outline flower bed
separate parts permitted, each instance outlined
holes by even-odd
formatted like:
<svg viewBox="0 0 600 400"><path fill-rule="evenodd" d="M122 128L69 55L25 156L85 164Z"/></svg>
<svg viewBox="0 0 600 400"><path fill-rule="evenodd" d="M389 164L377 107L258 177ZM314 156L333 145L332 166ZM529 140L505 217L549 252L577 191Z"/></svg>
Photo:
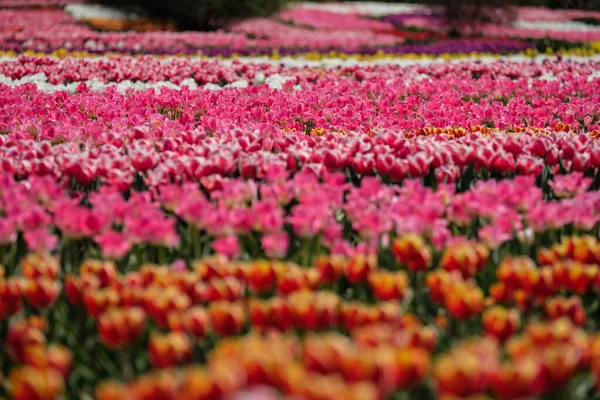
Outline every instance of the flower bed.
<svg viewBox="0 0 600 400"><path fill-rule="evenodd" d="M216 33L97 33L59 10L5 10L0 24L3 46L41 50L54 55L2 55L0 65L0 395L20 400L90 398L101 400L190 399L300 399L313 400L594 398L600 390L600 350L598 294L600 290L600 68L598 56L521 54L501 57L508 47L524 49L532 44L505 38L402 44L383 21L364 20L365 5L313 4L284 12L276 19L247 21ZM126 53L193 53L211 48L217 54L262 54L255 58L166 57L104 54L108 48ZM412 46L434 54L474 49L495 53L455 59L397 57ZM372 14L381 17L388 11L425 16L419 6L370 4ZM545 11L538 20L530 9L524 21L561 20ZM309 50L324 57L280 58ZM97 57L63 51L68 48L95 50ZM342 49L354 54L341 56L323 53Z"/></svg>

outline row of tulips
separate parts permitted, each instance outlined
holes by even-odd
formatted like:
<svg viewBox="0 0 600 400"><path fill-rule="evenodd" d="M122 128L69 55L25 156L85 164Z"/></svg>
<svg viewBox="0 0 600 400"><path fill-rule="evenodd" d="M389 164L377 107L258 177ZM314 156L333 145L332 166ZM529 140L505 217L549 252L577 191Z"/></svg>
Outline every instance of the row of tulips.
<svg viewBox="0 0 600 400"><path fill-rule="evenodd" d="M195 399L216 398L258 384L274 386L288 394L310 399L359 398L381 398L393 393L409 390L412 395L463 398L492 391L498 399L519 399L561 390L582 392L588 397L594 389L592 378L572 379L580 372L600 373L598 338L594 335L597 307L593 307L600 276L597 261L600 243L591 237L569 237L559 245L539 251L540 267L527 257L507 256L496 265L488 248L477 242L462 246L474 253L462 256L454 246L444 249L437 268L426 270L422 266L431 250L418 236L406 235L394 241L394 257L399 264L388 271L373 256L320 256L313 267L303 269L288 263L262 261L232 262L219 255L197 261L190 270L180 266L143 265L136 271L121 273L113 262L88 260L81 265L77 276L63 274L58 258L42 253L26 255L20 263L19 274L0 279L0 296L3 348L2 372L7 376L5 388L14 399L55 399L65 390L70 394L92 390L101 378L129 379L148 370L170 368L194 362L204 362L207 367L181 371L167 370L134 380L128 387L111 381L97 386L97 398L147 398L158 391L171 398L189 398L179 377L187 371L202 372L193 388ZM499 284L515 291L515 301L497 297ZM228 372L227 388L213 375L218 365ZM583 274L571 262L589 261ZM324 374L323 386L305 385ZM575 293L581 297L564 298L551 293ZM477 333L486 337L459 343ZM501 361L501 348L509 355L509 361ZM409 293L409 275L416 295ZM535 304L521 301L531 295ZM540 316L552 322L534 322ZM315 334L322 330L340 332ZM293 333L302 333L300 341Z"/></svg>
<svg viewBox="0 0 600 400"><path fill-rule="evenodd" d="M254 258L262 254L272 258L290 258L306 266L317 249L325 248L334 253L347 255L355 251L387 249L391 240L398 234L410 233L423 234L439 249L463 237L481 239L499 252L517 247L520 252L531 255L540 245L566 232L597 233L599 220L598 193L593 179L577 172L540 181L546 187L536 188L534 176L518 177L512 181L481 181L472 189L456 193L456 188L474 183L473 170L453 184L439 184L437 190L426 187L419 180L406 180L402 189L386 186L377 178L363 177L359 186L353 186L343 173L326 171L316 174L306 167L288 180L286 170L274 169L275 179L260 184L250 180L189 176L190 181L200 178L203 185L160 183L150 191L136 192L133 187L145 184L139 175L132 174L132 180L110 181L97 192L92 191L96 178L82 181L82 170L73 166L59 179L72 188L66 188L49 175L17 181L9 174L2 175L2 210L4 214L0 220L0 247L6 266L12 271L25 251L59 250L70 268L84 257L101 255L121 261L124 267L132 263L144 261L165 262L179 258L199 257L213 250L229 257ZM549 168L541 166L539 181ZM74 193L82 185L88 189Z"/></svg>
<svg viewBox="0 0 600 400"><path fill-rule="evenodd" d="M455 88L464 93L464 97L480 103L486 98L485 91L494 88L501 93L495 98L488 98L489 101L502 101L501 96L522 97L557 97L556 89L544 93L540 91L532 92L527 90L561 79L573 84L592 83L597 77L598 61L581 62L575 59L548 59L542 63L531 60L520 62L483 62L471 61L441 64L433 59L428 65L422 62L403 66L393 65L351 66L323 71L323 68L309 67L300 61L297 66L257 60L253 63L240 59L229 60L184 58L165 58L120 56L95 59L70 57L62 58L29 56L21 56L4 60L0 65L0 74L13 81L41 74L52 84L76 82L83 83L93 80L105 82L139 81L149 83L169 82L175 85L192 78L197 84L213 83L218 84L245 81L249 84L260 84L272 76L279 76L304 85L334 84L369 81L372 85L372 91L383 82L393 81L399 84L402 79L405 93L397 93L399 97L413 92L426 93L432 90L427 87L430 80L436 83L444 80L444 86L453 85L466 80L464 86ZM531 88L520 88L526 79Z"/></svg>
<svg viewBox="0 0 600 400"><path fill-rule="evenodd" d="M0 130L20 138L38 137L51 140L61 136L70 141L80 138L82 128L98 142L100 136L107 136L107 123L119 130L118 139L133 127L140 127L144 138L167 136L169 131L175 130L196 136L203 134L220 134L215 140L224 140L236 128L246 133L257 129L277 141L301 140L280 138L279 134L291 131L309 133L394 131L410 133L447 132L428 128L489 128L492 132L537 129L560 131L591 132L600 128L596 90L600 82L594 73L595 64L551 61L543 64L506 63L503 67L468 62L450 66L438 63L422 66L400 67L396 66L354 67L326 70L311 69L267 76L270 72L262 73L263 79L279 80L278 85L252 85L213 92L177 90L162 88L159 93L152 91L138 91L135 96L117 92L116 88L109 88L103 93L92 92L84 81L77 88L77 93L70 94L62 92L48 94L37 91L34 84L11 87L0 85L3 98ZM74 71L72 77L60 72L59 80L78 79ZM21 73L41 71L40 67L28 67ZM156 74L163 74L171 74L157 64ZM183 141L183 135L163 140ZM225 70L222 74L226 81L233 78ZM177 81L184 76L176 72L172 78ZM5 67L8 74L14 68L9 64ZM120 80L119 71L115 71L115 81ZM208 72L205 79L215 79ZM198 81L205 80L200 73Z"/></svg>

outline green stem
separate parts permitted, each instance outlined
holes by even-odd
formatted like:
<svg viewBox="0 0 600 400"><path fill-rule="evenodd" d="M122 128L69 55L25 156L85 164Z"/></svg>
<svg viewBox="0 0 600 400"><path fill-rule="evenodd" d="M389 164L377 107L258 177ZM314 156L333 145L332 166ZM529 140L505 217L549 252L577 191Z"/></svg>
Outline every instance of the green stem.
<svg viewBox="0 0 600 400"><path fill-rule="evenodd" d="M164 246L160 246L158 249L158 264L161 265L166 265L168 261L167 260L167 248Z"/></svg>
<svg viewBox="0 0 600 400"><path fill-rule="evenodd" d="M121 350L123 351L119 351L121 366L122 376L125 382L131 381L135 375L134 366L133 367L131 347L127 346Z"/></svg>
<svg viewBox="0 0 600 400"><path fill-rule="evenodd" d="M309 266L310 264L310 239L302 239L302 250L301 254L302 258L301 263L302 266Z"/></svg>
<svg viewBox="0 0 600 400"><path fill-rule="evenodd" d="M201 242L200 234L199 230L191 225L190 226L190 232L192 237L193 247L193 255L195 260L200 259L202 255Z"/></svg>

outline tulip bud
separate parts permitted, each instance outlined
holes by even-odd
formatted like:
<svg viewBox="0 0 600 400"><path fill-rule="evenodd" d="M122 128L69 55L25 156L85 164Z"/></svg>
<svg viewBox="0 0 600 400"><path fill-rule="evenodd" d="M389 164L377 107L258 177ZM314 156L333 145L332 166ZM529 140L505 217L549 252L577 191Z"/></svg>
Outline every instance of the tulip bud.
<svg viewBox="0 0 600 400"><path fill-rule="evenodd" d="M117 306L119 303L119 293L113 288L106 288L97 290L89 292L84 292L83 301L87 312L92 318L97 318L105 311L110 308Z"/></svg>
<svg viewBox="0 0 600 400"><path fill-rule="evenodd" d="M160 370L152 372L137 379L129 385L127 392L127 399L135 400L152 399L156 399L175 400L178 393L178 379L173 370Z"/></svg>
<svg viewBox="0 0 600 400"><path fill-rule="evenodd" d="M185 369L182 376L177 395L176 400L210 400L220 397L221 393L212 376L207 369L199 367Z"/></svg>
<svg viewBox="0 0 600 400"><path fill-rule="evenodd" d="M88 274L80 277L76 277L69 274L65 279L65 292L70 303L74 305L82 304L83 300L83 295L88 292L93 291L99 288L101 284L99 278L94 275Z"/></svg>
<svg viewBox="0 0 600 400"><path fill-rule="evenodd" d="M127 309L117 308L111 308L100 316L98 322L98 328L99 334L103 341L108 347L115 348L120 348L126 346L137 339L141 334L144 328L146 320L145 312L139 307L125 308Z"/></svg>
<svg viewBox="0 0 600 400"><path fill-rule="evenodd" d="M406 234L395 240L392 244L392 251L397 261L412 271L425 271L430 267L432 259L431 250L425 241L421 236L414 234Z"/></svg>
<svg viewBox="0 0 600 400"><path fill-rule="evenodd" d="M5 280L0 276L0 320L16 313L22 308L22 289L21 280L17 278L10 278Z"/></svg>
<svg viewBox="0 0 600 400"><path fill-rule="evenodd" d="M316 269L320 272L320 282L323 284L329 284L337 281L341 276L343 272L346 268L347 259L345 257L333 255L332 256L326 255L320 255L316 257L315 264Z"/></svg>
<svg viewBox="0 0 600 400"><path fill-rule="evenodd" d="M173 286L171 286L163 290L155 287L151 287L146 290L144 297L144 308L156 323L159 327L165 327L169 324L167 320L169 313L186 310L191 304L190 298L178 288Z"/></svg>
<svg viewBox="0 0 600 400"><path fill-rule="evenodd" d="M370 272L377 269L377 257L374 255L354 255L349 261L346 267L346 275L349 281L353 283L365 282Z"/></svg>
<svg viewBox="0 0 600 400"><path fill-rule="evenodd" d="M482 244L467 242L463 242L446 248L442 254L440 262L442 268L450 272L455 271L459 271L465 280L483 269L489 256L489 250Z"/></svg>
<svg viewBox="0 0 600 400"><path fill-rule="evenodd" d="M14 360L18 362L23 362L25 358L25 352L28 347L38 345L46 344L46 338L43 331L46 329L47 323L46 321L38 317L31 317L10 325L5 345L9 353Z"/></svg>
<svg viewBox="0 0 600 400"><path fill-rule="evenodd" d="M71 372L73 361L73 355L66 347L58 345L54 345L47 347L43 344L31 345L25 349L25 358L24 363L39 369L50 368L54 369L60 373L64 379L67 379Z"/></svg>
<svg viewBox="0 0 600 400"><path fill-rule="evenodd" d="M275 288L277 278L277 274L273 264L265 260L257 260L250 263L244 271L245 278L249 288L252 292L258 294L272 292Z"/></svg>
<svg viewBox="0 0 600 400"><path fill-rule="evenodd" d="M47 253L38 253L34 254L28 254L20 261L20 270L22 275L27 278L32 279L43 277L53 280L58 278L60 273L60 265L58 259Z"/></svg>
<svg viewBox="0 0 600 400"><path fill-rule="evenodd" d="M519 313L514 309L509 309L499 306L494 306L484 312L482 322L484 330L487 334L493 336L499 340L504 341L514 334L519 329L520 321Z"/></svg>
<svg viewBox="0 0 600 400"><path fill-rule="evenodd" d="M35 280L27 280L25 285L24 296L31 307L36 308L43 308L48 307L60 296L61 286L59 282L45 277L41 277Z"/></svg>
<svg viewBox="0 0 600 400"><path fill-rule="evenodd" d="M116 266L114 262L110 261L86 260L81 264L80 269L80 276L91 275L96 276L100 281L101 286L104 287L109 286L113 281L117 279L118 274Z"/></svg>
<svg viewBox="0 0 600 400"><path fill-rule="evenodd" d="M444 307L448 310L449 314L458 319L464 320L472 317L477 314L483 309L484 303L484 295L482 289L468 282L462 282L456 284L445 293L444 300Z"/></svg>
<svg viewBox="0 0 600 400"><path fill-rule="evenodd" d="M201 307L193 307L185 311L184 311L182 319L183 326L187 332L193 336L198 339L202 339L206 337L212 328L210 319L209 315L205 309Z"/></svg>
<svg viewBox="0 0 600 400"><path fill-rule="evenodd" d="M425 283L429 290L429 294L434 302L439 303L443 302L446 291L450 289L455 284L463 281L460 273L456 272L450 273L445 270L437 269L426 274Z"/></svg>
<svg viewBox="0 0 600 400"><path fill-rule="evenodd" d="M584 308L580 296L572 296L568 298L561 296L556 297L547 299L544 303L544 310L546 314L550 319L555 320L564 317L568 317L574 324L581 326L585 325L586 319L586 312Z"/></svg>
<svg viewBox="0 0 600 400"><path fill-rule="evenodd" d="M163 335L155 334L150 337L149 347L150 359L151 364L156 368L166 368L189 361L191 354L191 344L187 335L181 332L171 332Z"/></svg>
<svg viewBox="0 0 600 400"><path fill-rule="evenodd" d="M277 292L281 295L287 295L293 292L305 289L312 289L317 281L318 277L316 269L300 268L299 266L291 264L286 269L282 269L277 281Z"/></svg>
<svg viewBox="0 0 600 400"><path fill-rule="evenodd" d="M198 302L207 303L219 300L234 301L242 299L244 294L244 286L237 278L229 276L222 279L214 278L207 283L199 282L195 285L192 291L193 298Z"/></svg>
<svg viewBox="0 0 600 400"><path fill-rule="evenodd" d="M385 394L401 389L405 389L417 382L421 382L429 372L430 366L430 357L428 353L422 349L412 348L398 349L388 348L384 346L375 352L374 356L378 371L377 381L380 389Z"/></svg>
<svg viewBox="0 0 600 400"><path fill-rule="evenodd" d="M470 341L454 347L449 353L443 355L437 359L434 370L434 377L437 384L438 395L453 395L463 399L474 394L485 392L490 377L494 375L498 367L499 359L499 347L496 341L490 338Z"/></svg>
<svg viewBox="0 0 600 400"><path fill-rule="evenodd" d="M493 374L490 380L490 385L495 395L500 399L534 398L542 394L544 383L544 378L542 369L540 363L532 357L526 357L501 366L495 374Z"/></svg>
<svg viewBox="0 0 600 400"><path fill-rule="evenodd" d="M276 327L283 331L287 331L293 329L295 323L291 308L287 301L279 298L275 298L270 301L271 314L274 323Z"/></svg>
<svg viewBox="0 0 600 400"><path fill-rule="evenodd" d="M8 383L11 398L15 400L57 400L64 390L64 382L63 378L59 372L52 368L42 368L40 369L30 366L15 367L11 372L8 378Z"/></svg>
<svg viewBox="0 0 600 400"><path fill-rule="evenodd" d="M215 332L221 336L227 336L239 334L242 331L246 324L246 314L243 306L241 303L237 302L232 303L224 301L217 301L209 304L209 312L211 321Z"/></svg>
<svg viewBox="0 0 600 400"><path fill-rule="evenodd" d="M371 290L377 299L381 301L398 300L402 300L409 285L409 281L407 275L401 271L394 272L382 270L376 270L369 273L368 280Z"/></svg>
<svg viewBox="0 0 600 400"><path fill-rule="evenodd" d="M497 269L497 277L499 281L503 283L509 288L520 288L526 278L526 275L537 270L535 263L529 257L523 256L517 257L505 257Z"/></svg>
<svg viewBox="0 0 600 400"><path fill-rule="evenodd" d="M129 399L128 392L126 387L123 383L116 381L104 381L97 385L95 391L95 400L125 400Z"/></svg>
<svg viewBox="0 0 600 400"><path fill-rule="evenodd" d="M249 314L249 318L253 329L260 331L264 331L271 327L275 324L275 318L274 314L271 300L265 300L261 299L251 298L248 302Z"/></svg>

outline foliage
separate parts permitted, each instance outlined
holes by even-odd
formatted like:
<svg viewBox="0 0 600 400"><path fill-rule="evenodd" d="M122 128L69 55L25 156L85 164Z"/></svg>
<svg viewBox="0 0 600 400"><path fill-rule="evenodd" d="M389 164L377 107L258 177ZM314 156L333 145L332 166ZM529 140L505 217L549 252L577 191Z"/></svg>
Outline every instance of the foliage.
<svg viewBox="0 0 600 400"><path fill-rule="evenodd" d="M230 21L255 16L266 16L278 10L285 4L286 0L98 0L102 4L137 13L143 16L175 24L180 30L213 30L221 27Z"/></svg>

